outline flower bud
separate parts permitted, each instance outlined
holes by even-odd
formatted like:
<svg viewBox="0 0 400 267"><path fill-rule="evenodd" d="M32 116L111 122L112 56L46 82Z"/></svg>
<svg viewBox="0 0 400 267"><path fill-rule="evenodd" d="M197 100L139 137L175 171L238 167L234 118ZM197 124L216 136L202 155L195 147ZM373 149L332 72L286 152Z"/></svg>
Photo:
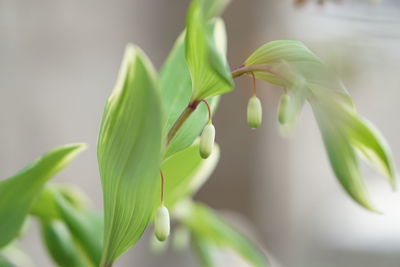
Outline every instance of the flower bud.
<svg viewBox="0 0 400 267"><path fill-rule="evenodd" d="M154 223L155 225L155 234L158 240L161 241L165 241L169 235L170 231L170 221L168 209L164 206L160 206L157 210Z"/></svg>
<svg viewBox="0 0 400 267"><path fill-rule="evenodd" d="M288 122L290 114L289 108L290 102L290 96L287 94L283 94L280 98L278 109L278 120L281 125L285 125Z"/></svg>
<svg viewBox="0 0 400 267"><path fill-rule="evenodd" d="M262 119L262 106L260 101L258 97L254 95L249 100L247 108L247 122L249 127L254 129L259 127L261 125Z"/></svg>
<svg viewBox="0 0 400 267"><path fill-rule="evenodd" d="M215 127L212 125L214 124L208 123L203 130L200 140L199 151L200 149L200 156L205 159L206 158L210 157L209 156L212 152L214 146L215 134Z"/></svg>

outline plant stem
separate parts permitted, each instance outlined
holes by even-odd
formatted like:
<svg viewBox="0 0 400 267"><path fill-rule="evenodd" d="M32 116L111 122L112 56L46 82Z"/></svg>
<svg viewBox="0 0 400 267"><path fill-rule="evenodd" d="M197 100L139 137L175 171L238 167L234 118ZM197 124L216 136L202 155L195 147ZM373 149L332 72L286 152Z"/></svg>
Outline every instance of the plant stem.
<svg viewBox="0 0 400 267"><path fill-rule="evenodd" d="M181 127L190 116L196 109L201 100L195 100L190 103L185 109L169 131L167 137L167 145L169 145L172 140ZM280 75L275 69L275 68L269 65L263 65L245 66L243 65L231 71L232 78L236 78L242 75L247 73L262 72L267 72L276 75L280 76Z"/></svg>
<svg viewBox="0 0 400 267"><path fill-rule="evenodd" d="M170 144L170 143L176 134L184 123L195 110L200 102L201 101L194 100L196 101L192 101L185 109L177 120L172 127L168 133L167 140L167 145Z"/></svg>
<svg viewBox="0 0 400 267"><path fill-rule="evenodd" d="M245 66L243 65L231 71L232 78L236 78L244 74L258 72L265 72L280 76L280 75L274 67L270 65L261 65Z"/></svg>

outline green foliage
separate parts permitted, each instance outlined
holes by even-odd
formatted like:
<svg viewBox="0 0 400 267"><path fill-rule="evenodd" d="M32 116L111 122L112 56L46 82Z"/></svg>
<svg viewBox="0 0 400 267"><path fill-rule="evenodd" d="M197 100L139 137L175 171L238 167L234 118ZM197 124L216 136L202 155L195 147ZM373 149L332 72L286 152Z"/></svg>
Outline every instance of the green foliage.
<svg viewBox="0 0 400 267"><path fill-rule="evenodd" d="M178 38L160 73L160 80L145 54L137 47L128 44L115 87L105 106L97 146L97 154L104 198L104 216L89 209L86 197L76 188L63 185L45 185L48 180L70 162L85 146L80 144L61 147L51 151L12 177L0 182L0 245L3 249L0 255L0 266L13 266L16 258L12 259L6 255L6 249L14 245L4 246L17 237L28 213L39 219L43 240L53 260L60 266L111 266L118 257L138 241L150 222L155 222L155 233L161 241L168 237L170 229L170 216L183 226L181 242L177 233L178 247L187 242L189 230L202 266L215 266L214 252L228 249L236 253L253 266L270 266L264 253L255 245L203 204L192 202L193 196L210 176L220 157L217 144L211 153L215 130L205 126L209 119L207 106L200 101L206 99L210 103L212 115L216 110L220 96L233 90L233 78L245 74L253 74L257 78L285 88L279 106L278 119L283 127L293 128L305 102L309 101L316 117L333 171L349 195L368 210L376 211L369 199L359 171L357 153L363 157L373 166L387 176L389 182L395 189L395 173L389 148L381 134L366 120L357 113L351 98L341 82L328 67L301 42L288 40L270 42L260 47L237 69L231 72L226 57L227 42L224 22L218 17L231 0L193 0L188 11L186 28ZM261 103L255 95L250 101L248 108L248 124L255 129L261 124L262 112ZM160 169L165 176L164 191L161 193ZM203 142L195 141L204 128ZM158 206L158 216L153 217Z"/></svg>
<svg viewBox="0 0 400 267"><path fill-rule="evenodd" d="M61 221L55 220L41 220L41 231L43 240L53 260L61 267L82 267L87 266L82 259L78 250L75 246L74 241L70 233L65 225Z"/></svg>
<svg viewBox="0 0 400 267"><path fill-rule="evenodd" d="M189 9L187 18L186 41L186 59L191 74L193 91L192 100L200 100L211 96L220 95L228 92L233 89L233 83L228 65L226 61L226 45L225 28L223 22L219 20L209 23L206 11L203 5L208 1L194 0Z"/></svg>
<svg viewBox="0 0 400 267"><path fill-rule="evenodd" d="M103 235L102 231L104 226L103 223L103 217L91 211L81 211L77 209L61 194L56 192L54 195L55 200L61 219L65 224L72 235L74 239L81 249L83 254L93 266L98 266L102 255L103 241Z"/></svg>
<svg viewBox="0 0 400 267"><path fill-rule="evenodd" d="M45 154L30 165L26 167L13 176L0 182L0 233L0 247L7 244L17 236L26 217L34 201L41 191L45 183L68 164L81 151L86 147L82 144L74 144L60 147L53 150Z"/></svg>
<svg viewBox="0 0 400 267"><path fill-rule="evenodd" d="M159 179L157 175L161 162L161 156L162 144L161 140L162 126L161 104L159 94L158 83L155 72L150 62L141 50L133 46L128 46L124 58L117 83L107 102L103 116L98 142L98 160L103 189L105 225L104 247L101 266L108 266L120 255L135 243L141 236L152 216L155 209L158 198L154 189L158 186Z"/></svg>
<svg viewBox="0 0 400 267"><path fill-rule="evenodd" d="M197 143L175 154L163 163L162 168L164 174L166 178L165 183L165 204L170 210L180 201L194 195L210 175L215 168L219 159L219 149L217 145L215 146L214 151L208 159L204 160L199 156L199 144Z"/></svg>
<svg viewBox="0 0 400 267"><path fill-rule="evenodd" d="M378 131L357 114L350 96L343 85L333 72L322 63L320 59L304 46L300 41L275 41L266 44L257 49L246 61L246 66L254 68L256 77L274 84L284 87L290 97L290 102L285 100L286 104L280 106L279 115L285 114L284 124L293 125L306 99L308 100L312 107L319 126L333 171L345 189L354 200L367 209L376 211L370 202L359 169L356 152L360 152L370 164L387 176L390 184L395 188L395 174L391 158L391 154L386 142Z"/></svg>
<svg viewBox="0 0 400 267"><path fill-rule="evenodd" d="M322 135L333 170L341 183L345 189L353 199L366 208L372 211L376 211L370 201L359 171L356 153L359 152L371 165L375 167L388 177L389 182L395 189L395 174L391 158L391 154L386 142L378 131L368 122L364 119L358 116L354 110L345 107L341 108L340 101L336 103L335 98L331 96L329 99L318 98L318 101L313 101L312 104Z"/></svg>
<svg viewBox="0 0 400 267"><path fill-rule="evenodd" d="M253 266L259 266L261 267L270 266L264 254L245 237L228 224L221 219L209 208L204 205L197 203L193 203L190 208L190 211L184 220L185 225L191 230L195 245L197 247L199 255L204 266L215 266L212 257L212 251L227 248L231 249L240 255L245 259Z"/></svg>
<svg viewBox="0 0 400 267"><path fill-rule="evenodd" d="M170 54L162 68L160 74L160 79L161 93L164 110L163 110L166 119L163 128L164 135L168 132L190 102L192 95L192 83L189 70L186 63L185 54L185 33L182 33L177 40ZM195 139L201 132L208 120L208 112L207 107L203 104L199 104L182 127L179 130L169 145L164 157L167 158L177 152L191 145ZM219 97L213 97L207 99L211 106L212 112L215 112L219 101ZM226 42L225 37L220 37L217 41L222 43Z"/></svg>

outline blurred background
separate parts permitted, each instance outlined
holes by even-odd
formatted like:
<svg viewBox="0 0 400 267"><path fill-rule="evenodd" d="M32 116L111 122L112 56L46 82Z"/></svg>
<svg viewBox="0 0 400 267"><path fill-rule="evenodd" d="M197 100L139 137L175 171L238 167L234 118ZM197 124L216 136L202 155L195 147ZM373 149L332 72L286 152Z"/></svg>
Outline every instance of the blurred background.
<svg viewBox="0 0 400 267"><path fill-rule="evenodd" d="M38 1L0 0L0 179L8 177L42 153L58 145L74 142L87 142L91 147L57 177L54 181L78 184L89 195L97 209L101 209L102 201L95 149L99 123L105 102L113 87L126 43L133 42L142 47L158 69L166 57L176 37L183 30L188 0L164 0L64 1L44 0ZM223 98L216 116L217 140L222 150L222 157L216 171L196 197L228 216L264 247L278 267L331 267L335 266L358 267L400 267L400 194L391 192L385 180L367 166L361 165L372 199L384 215L377 215L365 211L349 199L332 174L315 121L308 106L303 111L295 134L289 139L280 136L276 120L276 108L281 89L259 82L259 93L264 105L264 120L262 129L253 132L246 126L245 117L247 101L250 95L250 79L241 76L236 82L236 90ZM400 160L400 105L400 0L385 0L375 5L361 0L326 1L323 6L312 0L300 7L294 7L292 0L234 0L224 15L229 41L228 59L232 68L240 65L250 53L265 42L278 39L297 39L302 41L336 70L354 98L359 112L371 120L384 134L392 148L397 167ZM197 266L191 253L170 253L156 257L148 251L148 238L144 238L117 262L116 266ZM33 221L22 244L38 266L53 266L39 243L40 239ZM247 266L230 260L228 266Z"/></svg>

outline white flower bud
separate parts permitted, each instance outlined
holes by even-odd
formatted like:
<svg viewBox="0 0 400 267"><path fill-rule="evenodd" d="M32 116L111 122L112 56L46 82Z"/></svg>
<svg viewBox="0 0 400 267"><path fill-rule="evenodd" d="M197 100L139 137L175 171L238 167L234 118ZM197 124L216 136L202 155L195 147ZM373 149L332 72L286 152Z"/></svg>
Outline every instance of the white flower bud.
<svg viewBox="0 0 400 267"><path fill-rule="evenodd" d="M200 149L200 156L205 159L206 157L207 159L212 152L214 146L215 136L215 126L214 128L213 124L207 124L203 130L200 140L199 151Z"/></svg>
<svg viewBox="0 0 400 267"><path fill-rule="evenodd" d="M290 102L290 96L287 94L283 94L280 98L278 109L278 120L281 125L285 125L288 122L290 114L289 108Z"/></svg>
<svg viewBox="0 0 400 267"><path fill-rule="evenodd" d="M258 97L254 95L254 96L249 99L247 109L247 122L249 127L254 129L257 128L261 125L262 119L262 106L260 101Z"/></svg>
<svg viewBox="0 0 400 267"><path fill-rule="evenodd" d="M155 234L158 240L161 241L165 241L169 235L170 231L170 219L168 209L164 206L160 206L157 210L154 223L155 225Z"/></svg>

